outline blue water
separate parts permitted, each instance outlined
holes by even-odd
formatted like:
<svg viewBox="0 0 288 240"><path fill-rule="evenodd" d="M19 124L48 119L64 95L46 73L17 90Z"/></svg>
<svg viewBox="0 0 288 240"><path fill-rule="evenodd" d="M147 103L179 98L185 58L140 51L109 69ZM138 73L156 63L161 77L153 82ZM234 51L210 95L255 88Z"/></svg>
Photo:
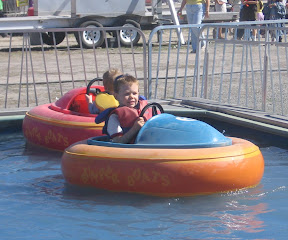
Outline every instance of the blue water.
<svg viewBox="0 0 288 240"><path fill-rule="evenodd" d="M0 134L0 231L1 239L122 239L131 239L135 240L142 239L272 239L287 239L288 215L287 199L288 195L288 150L272 146L260 147L265 159L265 172L261 184L253 189L231 193L181 198L161 198L121 193L117 193L88 189L83 189L66 185L61 173L60 164L61 154L59 153L37 150L27 146L21 133Z"/></svg>

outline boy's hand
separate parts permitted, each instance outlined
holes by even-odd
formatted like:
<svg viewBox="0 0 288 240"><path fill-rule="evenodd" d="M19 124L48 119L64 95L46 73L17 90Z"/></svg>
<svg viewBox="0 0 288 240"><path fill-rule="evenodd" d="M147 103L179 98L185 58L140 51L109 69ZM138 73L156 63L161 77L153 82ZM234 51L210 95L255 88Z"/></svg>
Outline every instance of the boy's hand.
<svg viewBox="0 0 288 240"><path fill-rule="evenodd" d="M145 121L143 117L138 117L134 123L131 129L122 136L117 136L112 139L113 142L118 143L129 143L131 140L132 139L137 136L138 132L145 123Z"/></svg>
<svg viewBox="0 0 288 240"><path fill-rule="evenodd" d="M134 123L132 128L135 130L140 130L143 126L145 123L145 121L143 117L138 117Z"/></svg>
<svg viewBox="0 0 288 240"><path fill-rule="evenodd" d="M86 94L85 96L87 103L93 103L92 95L90 95Z"/></svg>

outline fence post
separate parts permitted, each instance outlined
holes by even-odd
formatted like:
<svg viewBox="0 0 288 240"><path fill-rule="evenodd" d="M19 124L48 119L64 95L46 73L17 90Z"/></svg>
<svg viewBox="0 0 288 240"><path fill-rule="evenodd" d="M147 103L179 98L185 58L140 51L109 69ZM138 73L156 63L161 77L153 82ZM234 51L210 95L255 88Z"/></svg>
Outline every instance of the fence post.
<svg viewBox="0 0 288 240"><path fill-rule="evenodd" d="M38 16L39 12L38 11L38 0L34 0L33 3L34 12L34 16Z"/></svg>
<svg viewBox="0 0 288 240"><path fill-rule="evenodd" d="M268 66L268 58L266 50L265 49L264 62L264 71L263 78L262 95L262 111L266 111L266 105L267 89L267 82ZM266 47L267 49L267 46Z"/></svg>
<svg viewBox="0 0 288 240"><path fill-rule="evenodd" d="M71 0L71 18L75 18L76 16L76 0Z"/></svg>
<svg viewBox="0 0 288 240"><path fill-rule="evenodd" d="M205 60L204 64L205 68L204 86L204 98L207 99L207 94L208 96L207 90L208 92L207 88L208 90L208 77L209 61L209 53L206 49L205 54Z"/></svg>
<svg viewBox="0 0 288 240"><path fill-rule="evenodd" d="M195 97L199 97L200 96L199 92L200 90L199 86L200 82L200 61L201 41L203 41L202 32L202 26L199 30L198 35L199 33L198 37L196 53L195 64L196 73L195 90Z"/></svg>

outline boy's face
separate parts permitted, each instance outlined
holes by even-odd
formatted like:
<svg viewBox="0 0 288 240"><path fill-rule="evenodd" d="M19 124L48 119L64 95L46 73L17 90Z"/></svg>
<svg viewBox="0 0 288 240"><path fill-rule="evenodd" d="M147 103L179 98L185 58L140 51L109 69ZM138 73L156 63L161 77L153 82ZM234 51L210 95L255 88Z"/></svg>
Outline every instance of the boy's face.
<svg viewBox="0 0 288 240"><path fill-rule="evenodd" d="M126 106L132 108L136 106L138 102L139 96L139 87L137 83L132 83L132 85L130 85L124 84L120 86L119 91L118 93L115 93L115 96L118 101L119 101L121 107L122 106Z"/></svg>

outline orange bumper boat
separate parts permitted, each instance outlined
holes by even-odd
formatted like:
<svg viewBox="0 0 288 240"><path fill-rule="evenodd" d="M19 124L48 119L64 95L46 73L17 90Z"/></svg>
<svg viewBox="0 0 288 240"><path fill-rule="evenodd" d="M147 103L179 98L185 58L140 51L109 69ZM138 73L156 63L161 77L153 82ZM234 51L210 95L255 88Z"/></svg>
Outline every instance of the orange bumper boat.
<svg viewBox="0 0 288 240"><path fill-rule="evenodd" d="M81 186L87 186L114 191L129 192L166 197L176 197L232 191L256 186L261 180L264 170L264 159L258 147L249 141L237 138L228 138L206 123L188 118L182 118L167 114L160 114L147 121L138 134L135 144L120 144L109 142L105 136L93 138L76 143L66 149L62 158L62 173L68 183Z"/></svg>

